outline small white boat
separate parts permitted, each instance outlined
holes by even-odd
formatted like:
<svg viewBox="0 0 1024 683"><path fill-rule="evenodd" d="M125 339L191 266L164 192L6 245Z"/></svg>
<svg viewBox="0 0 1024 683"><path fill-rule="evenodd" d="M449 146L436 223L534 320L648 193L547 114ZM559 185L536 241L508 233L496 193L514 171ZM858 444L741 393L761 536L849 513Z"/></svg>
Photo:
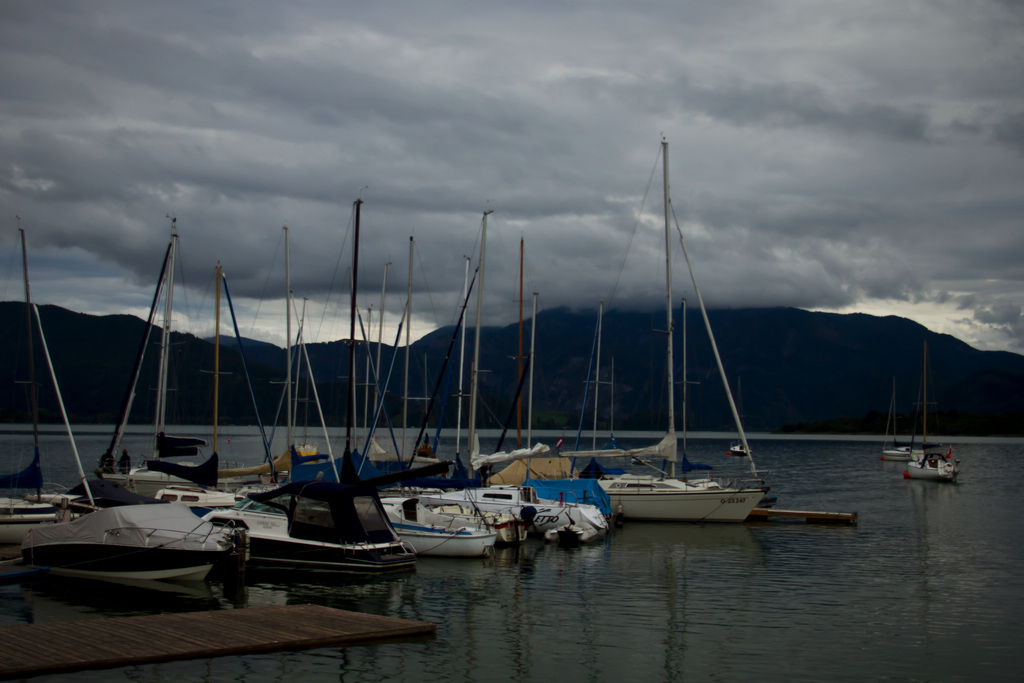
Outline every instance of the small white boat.
<svg viewBox="0 0 1024 683"><path fill-rule="evenodd" d="M29 532L22 544L22 558L27 565L47 567L51 574L85 578L142 580L203 580L218 561L226 557L234 548L231 532L196 517L187 506L179 504L157 504L123 506L97 510L73 521L36 528Z"/></svg>
<svg viewBox="0 0 1024 683"><path fill-rule="evenodd" d="M509 513L527 522L530 532L542 535L548 530L574 523L590 524L602 534L608 530L608 522L598 507L590 504L577 504L539 498L533 486L495 485L481 488L434 493L424 492L419 495L420 500L429 505L455 503L488 512Z"/></svg>
<svg viewBox="0 0 1024 683"><path fill-rule="evenodd" d="M563 527L555 529L550 529L544 533L544 540L550 542L558 542L561 547L576 547L580 545L594 540L599 537L598 531L589 525L570 524Z"/></svg>
<svg viewBox="0 0 1024 683"><path fill-rule="evenodd" d="M919 461L908 463L904 476L908 479L926 480L955 483L959 473L960 459L950 460L952 448L945 456L931 454Z"/></svg>
<svg viewBox="0 0 1024 683"><path fill-rule="evenodd" d="M0 497L0 545L13 544L20 544L31 529L47 525L52 525L55 521L57 514L57 509L52 505L46 503L30 502L20 498L6 497Z"/></svg>
<svg viewBox="0 0 1024 683"><path fill-rule="evenodd" d="M416 498L382 498L381 502L391 524L401 540L419 556L456 557L482 557L493 551L497 536L497 531L473 524L462 515L452 515L439 512L423 504Z"/></svg>
<svg viewBox="0 0 1024 683"><path fill-rule="evenodd" d="M735 443L730 446L725 455L737 457L749 457L750 455L749 449L741 443Z"/></svg>

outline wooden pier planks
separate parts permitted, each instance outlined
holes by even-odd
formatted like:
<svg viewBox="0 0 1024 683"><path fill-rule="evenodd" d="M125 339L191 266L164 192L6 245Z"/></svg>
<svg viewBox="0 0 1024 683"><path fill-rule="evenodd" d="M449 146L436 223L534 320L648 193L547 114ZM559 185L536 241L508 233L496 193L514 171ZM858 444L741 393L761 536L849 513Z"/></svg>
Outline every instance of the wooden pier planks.
<svg viewBox="0 0 1024 683"><path fill-rule="evenodd" d="M851 525L856 523L858 513L852 512L829 512L785 510L770 508L755 508L746 519L747 522L765 522L784 519L791 520L802 520L808 523L841 524Z"/></svg>
<svg viewBox="0 0 1024 683"><path fill-rule="evenodd" d="M430 635L436 632L436 624L351 612L313 605L301 605L140 616L0 627L0 678L13 678L94 668L116 667L188 659L334 646L400 637Z"/></svg>

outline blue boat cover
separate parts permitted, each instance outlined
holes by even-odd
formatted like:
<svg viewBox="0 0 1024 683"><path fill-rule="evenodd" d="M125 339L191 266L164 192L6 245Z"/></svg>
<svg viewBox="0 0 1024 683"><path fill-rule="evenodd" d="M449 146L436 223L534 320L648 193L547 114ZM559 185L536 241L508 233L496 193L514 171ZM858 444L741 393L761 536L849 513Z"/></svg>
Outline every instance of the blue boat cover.
<svg viewBox="0 0 1024 683"><path fill-rule="evenodd" d="M569 479L547 480L528 479L524 482L524 486L531 486L536 490L538 497L550 500L558 500L567 503L589 504L598 507L605 516L611 515L611 508L609 496L595 479Z"/></svg>
<svg viewBox="0 0 1024 683"><path fill-rule="evenodd" d="M19 472L7 475L0 476L0 489L14 488L35 489L39 489L43 487L43 478L41 470L39 452L37 447L34 452L33 459L27 467Z"/></svg>

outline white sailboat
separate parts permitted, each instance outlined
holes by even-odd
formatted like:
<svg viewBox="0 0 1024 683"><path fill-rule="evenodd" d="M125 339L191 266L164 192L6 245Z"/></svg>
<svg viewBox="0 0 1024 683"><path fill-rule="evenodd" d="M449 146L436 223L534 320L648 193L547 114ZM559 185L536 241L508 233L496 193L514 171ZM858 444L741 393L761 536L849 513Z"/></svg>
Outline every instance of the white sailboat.
<svg viewBox="0 0 1024 683"><path fill-rule="evenodd" d="M755 481L752 485L723 483L710 478L695 479L676 479L677 441L675 421L673 358L670 215L670 201L668 174L668 142L662 140L665 222L667 343L668 432L659 444L651 448L617 452L608 450L573 454L578 456L605 457L659 457L669 462L670 471L659 476L631 474L606 475L598 480L611 499L612 509L624 519L687 522L743 522L769 489L759 480L752 457L749 464ZM745 433L729 388L695 278L694 285L739 434L740 444L746 453L750 453ZM680 234L684 256L689 260Z"/></svg>
<svg viewBox="0 0 1024 683"><path fill-rule="evenodd" d="M498 535L497 531L487 525L481 517L475 520L461 514L447 514L423 503L415 497L403 498L393 497L380 499L389 521L401 540L410 547L416 555L440 557L480 557L488 555L493 549Z"/></svg>
<svg viewBox="0 0 1024 683"><path fill-rule="evenodd" d="M114 482L145 496L152 496L164 486L187 486L196 483L216 482L217 459L213 457L203 463L193 466L162 461L163 457L193 456L199 453L199 448L207 445L204 439L196 437L171 436L165 433L169 350L172 313L174 265L177 242L176 218L172 218L170 240L152 304L147 326L136 361L132 376L111 443L101 460L97 473L100 477ZM164 315L160 347L161 351L156 398L152 459L136 467L130 467L127 450L122 450L122 463L118 472L114 466L114 455L120 447L135 394L136 386L161 291L164 291ZM168 470L180 469L188 473L188 478L157 469L162 465L169 465Z"/></svg>
<svg viewBox="0 0 1024 683"><path fill-rule="evenodd" d="M39 444L37 386L35 382L32 327L32 307L28 275L27 256L24 231L19 229L21 236L26 302L26 316L28 348L30 410L33 418L33 458L27 466L20 471L0 476L0 489L35 489L37 500L40 496L43 483ZM57 515L57 509L51 504L40 502L31 502L20 496L0 496L0 544L20 543L31 529L53 523Z"/></svg>
<svg viewBox="0 0 1024 683"><path fill-rule="evenodd" d="M894 377L889 412L887 419L886 434L883 443L881 459L887 461L909 461L911 458L911 446L908 444L900 444L897 439L896 434L896 414L895 410L896 404L895 379Z"/></svg>
<svg viewBox="0 0 1024 683"><path fill-rule="evenodd" d="M927 437L927 341L925 339L923 351L922 390L922 450L916 450L911 446L910 458L903 476L908 479L913 479L955 483L960 472L960 459L950 460L952 456L952 447L950 446L946 453L941 453L941 444L928 444Z"/></svg>

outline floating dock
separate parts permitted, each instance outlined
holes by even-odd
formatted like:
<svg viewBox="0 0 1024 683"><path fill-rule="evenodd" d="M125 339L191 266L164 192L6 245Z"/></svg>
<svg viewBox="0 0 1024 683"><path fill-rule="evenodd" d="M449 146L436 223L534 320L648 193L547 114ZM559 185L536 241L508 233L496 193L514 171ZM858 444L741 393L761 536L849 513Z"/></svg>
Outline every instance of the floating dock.
<svg viewBox="0 0 1024 683"><path fill-rule="evenodd" d="M746 522L795 521L803 521L807 523L826 524L841 524L852 525L856 523L857 517L857 512L829 512L786 510L771 508L756 508L747 516Z"/></svg>
<svg viewBox="0 0 1024 683"><path fill-rule="evenodd" d="M337 646L396 638L436 634L436 624L357 613L313 605L300 605L138 616L0 627L0 678L6 679L100 668L117 667L191 659Z"/></svg>

